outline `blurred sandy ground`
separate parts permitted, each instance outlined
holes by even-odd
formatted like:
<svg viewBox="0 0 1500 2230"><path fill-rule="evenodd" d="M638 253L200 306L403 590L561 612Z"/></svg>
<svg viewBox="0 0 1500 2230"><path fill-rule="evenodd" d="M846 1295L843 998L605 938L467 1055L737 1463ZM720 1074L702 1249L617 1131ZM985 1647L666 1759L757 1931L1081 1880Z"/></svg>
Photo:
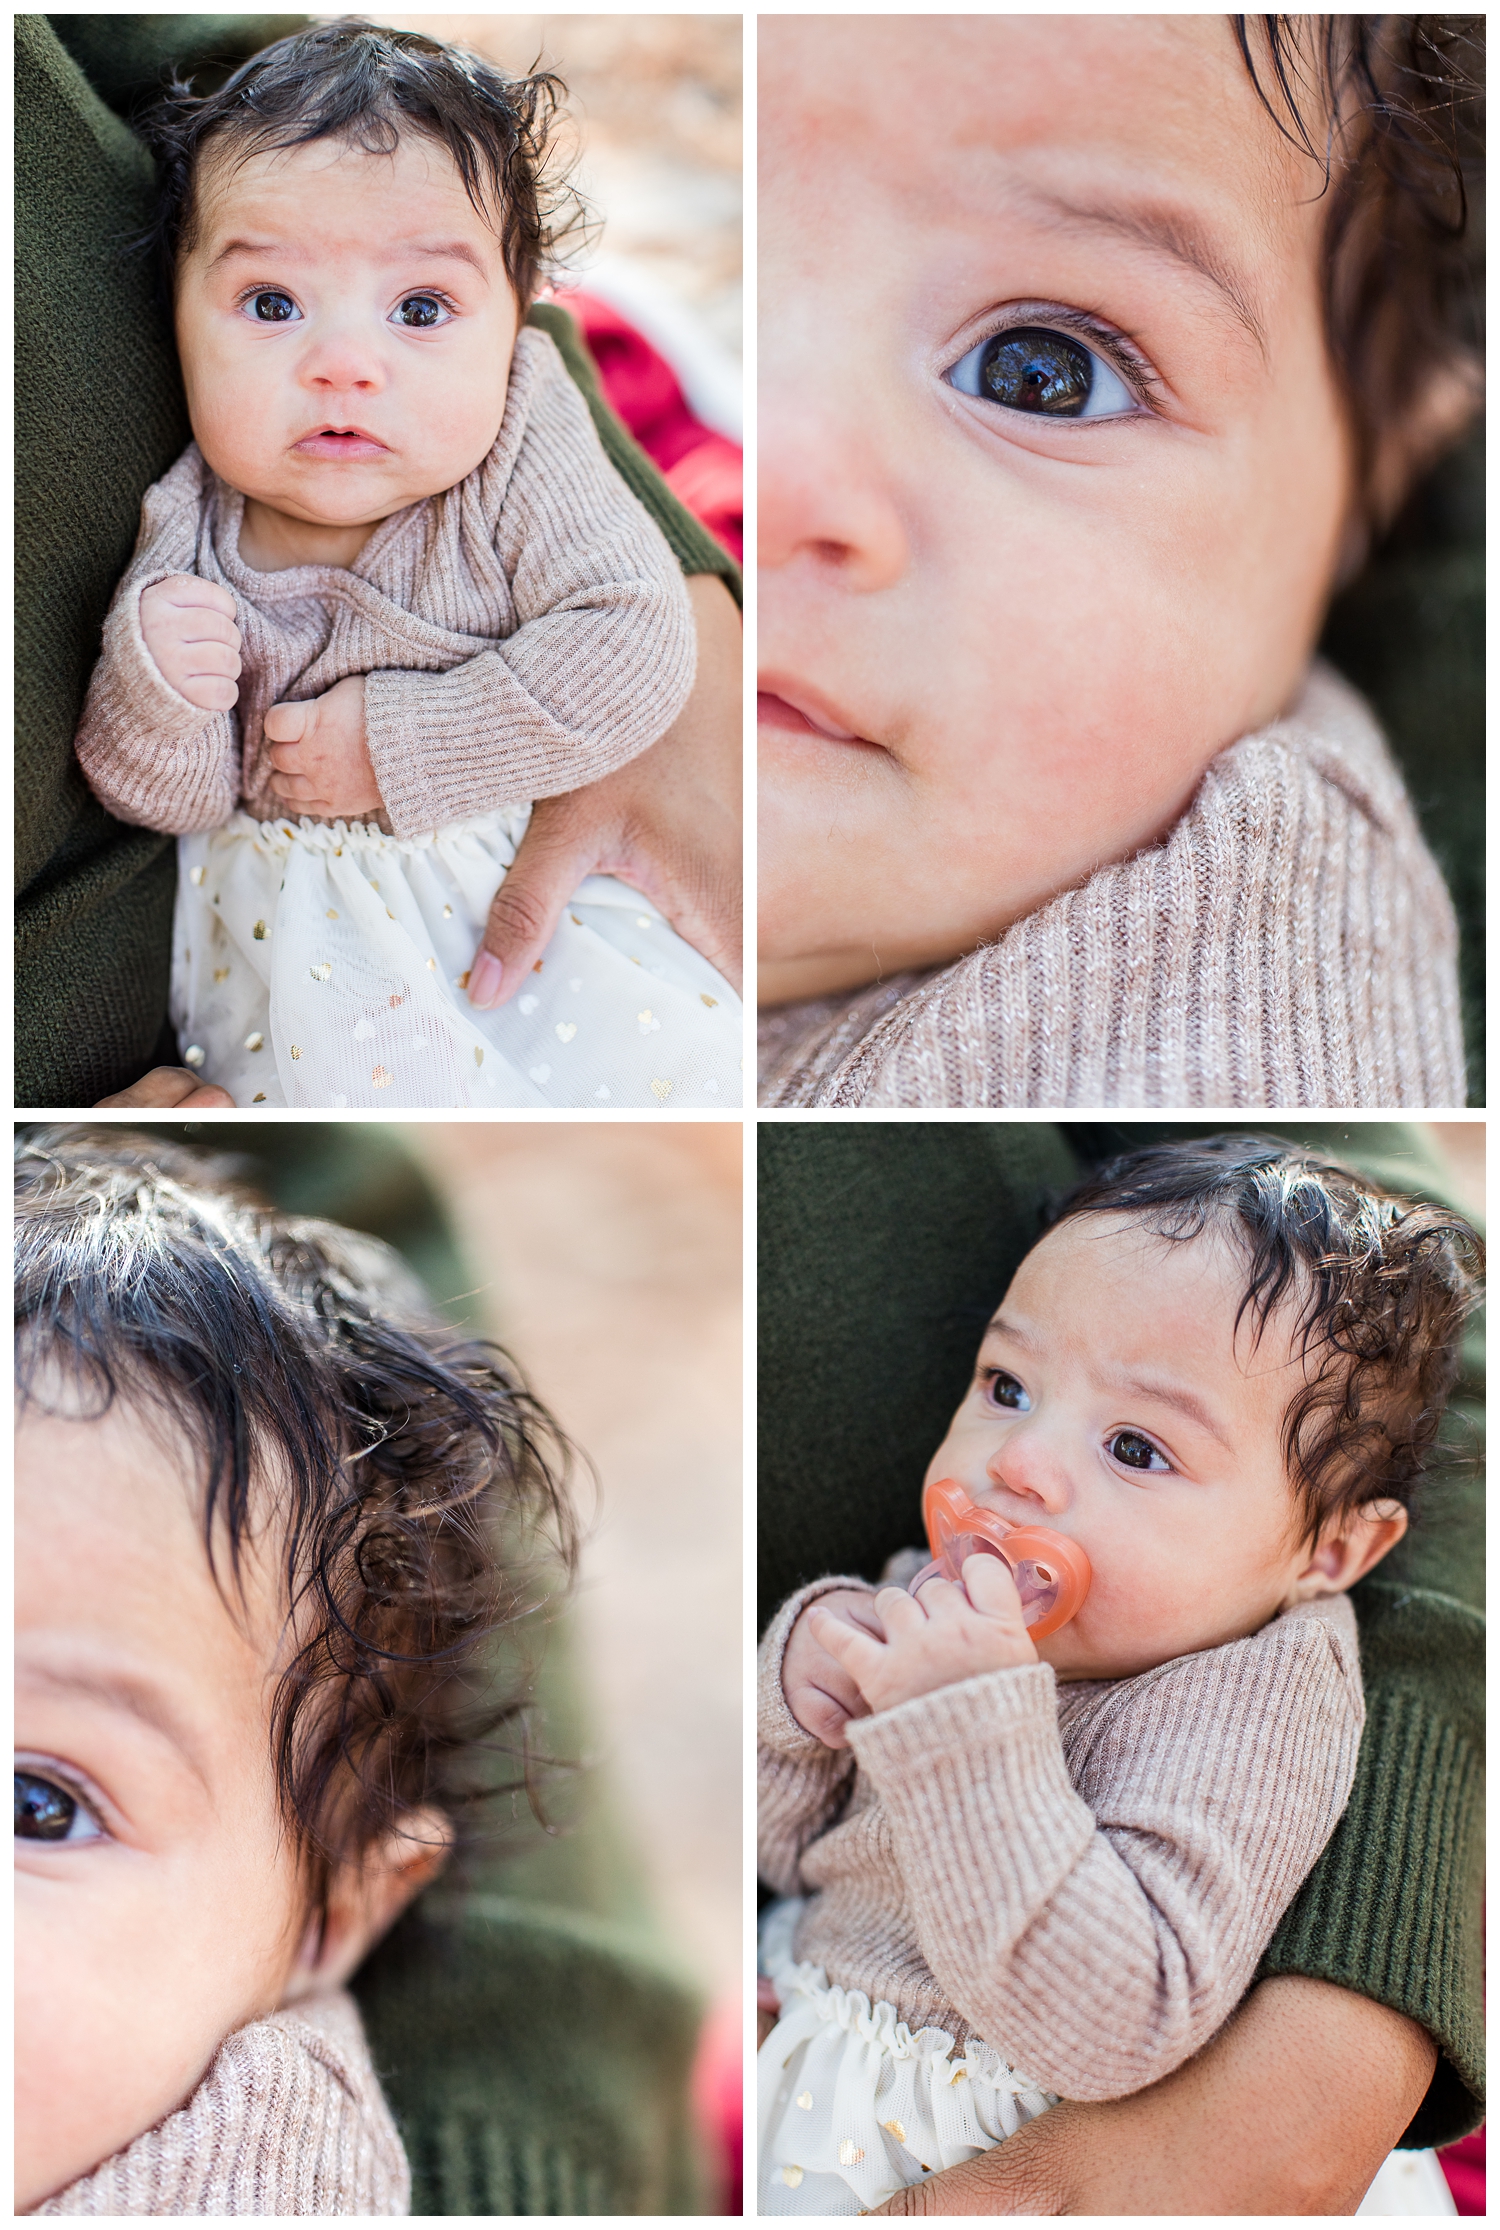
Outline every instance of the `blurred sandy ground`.
<svg viewBox="0 0 1500 2230"><path fill-rule="evenodd" d="M582 147L577 181L602 223L603 252L631 259L675 299L698 315L721 346L742 357L742 18L738 15L426 15L373 12L370 20L468 44L514 74L540 66L556 69L570 89L569 109ZM588 281L588 257L577 270L581 284Z"/></svg>
<svg viewBox="0 0 1500 2230"><path fill-rule="evenodd" d="M737 1124L524 1123L403 1125L403 1133L443 1198L468 1259L485 1288L482 1312L601 1477L599 1520L585 1553L576 1624L587 1703L616 1805L644 1860L653 1904L685 1961L714 1999L731 1999L742 1985L741 1127Z"/></svg>

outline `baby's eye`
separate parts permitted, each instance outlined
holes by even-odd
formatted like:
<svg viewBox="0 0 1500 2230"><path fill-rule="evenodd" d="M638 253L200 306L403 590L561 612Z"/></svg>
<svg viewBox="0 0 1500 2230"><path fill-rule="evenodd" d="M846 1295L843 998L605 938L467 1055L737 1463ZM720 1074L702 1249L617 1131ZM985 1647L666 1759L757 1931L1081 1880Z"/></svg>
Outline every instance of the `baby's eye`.
<svg viewBox="0 0 1500 2230"><path fill-rule="evenodd" d="M1138 1432L1126 1430L1114 1434L1109 1443L1110 1451L1117 1461L1128 1467L1144 1471L1164 1471L1170 1469L1168 1462L1157 1447Z"/></svg>
<svg viewBox="0 0 1500 2230"><path fill-rule="evenodd" d="M261 290L247 299L245 307L250 315L260 322L290 322L300 317L300 312L290 296L279 290Z"/></svg>
<svg viewBox="0 0 1500 2230"><path fill-rule="evenodd" d="M395 321L413 329L430 329L448 321L449 313L446 305L439 297L429 294L414 294L403 299L393 314Z"/></svg>
<svg viewBox="0 0 1500 2230"><path fill-rule="evenodd" d="M1025 326L987 337L964 355L944 376L958 391L1016 410L1057 418L1097 418L1134 413L1140 407L1116 371L1100 355L1076 339L1044 328Z"/></svg>
<svg viewBox="0 0 1500 2230"><path fill-rule="evenodd" d="M103 1831L83 1803L60 1784L19 1768L15 1773L15 1837L22 1839L52 1842L77 1842L98 1839Z"/></svg>
<svg viewBox="0 0 1500 2230"><path fill-rule="evenodd" d="M1002 1371L995 1371L989 1374L988 1392L992 1400L999 1406L1022 1412L1030 1411L1032 1401L1021 1383L1009 1373Z"/></svg>

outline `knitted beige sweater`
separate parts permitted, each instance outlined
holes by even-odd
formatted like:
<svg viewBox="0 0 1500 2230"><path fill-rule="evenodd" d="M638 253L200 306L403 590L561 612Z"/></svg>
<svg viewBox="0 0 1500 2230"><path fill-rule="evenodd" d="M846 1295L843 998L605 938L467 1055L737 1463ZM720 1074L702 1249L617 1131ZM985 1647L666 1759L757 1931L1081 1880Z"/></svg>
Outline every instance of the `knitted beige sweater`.
<svg viewBox="0 0 1500 2230"><path fill-rule="evenodd" d="M1453 909L1393 762L1364 702L1326 666L1316 665L1291 713L1219 753L1186 813L1158 846L1096 872L955 965L768 1012L761 1024L761 1104L772 1107L1283 1108L1447 1107L1465 1104Z"/></svg>
<svg viewBox="0 0 1500 2230"><path fill-rule="evenodd" d="M367 743L391 831L402 838L592 783L660 739L687 700L695 671L695 629L680 570L658 529L609 464L580 395L547 335L527 327L518 334L500 434L485 461L457 487L399 511L378 526L351 569L312 564L264 575L238 555L244 498L211 474L194 444L145 495L137 547L110 606L75 748L93 791L118 819L178 834L221 827L239 804L262 820L284 816L273 793L262 715L275 702L316 698L349 674L366 674ZM239 704L231 713L206 713L191 705L162 678L140 632L140 592L155 580L190 572L231 589L243 638Z"/></svg>
<svg viewBox="0 0 1500 2230"><path fill-rule="evenodd" d="M39 2215L366 2216L408 2214L410 2182L405 2155L373 2070L357 2009L349 1994L338 1990L241 2028L223 2043L203 2080L184 2105L103 2164L32 2211Z"/></svg>
<svg viewBox="0 0 1500 2230"><path fill-rule="evenodd" d="M1298 1606L1253 1636L1122 1680L1058 1683L1045 1663L985 1674L848 1725L850 1751L826 1750L791 1718L781 1689L781 1661L794 1618L817 1593L866 1582L829 1578L802 1590L783 1607L761 1646L760 1695L760 1871L776 1890L808 1897L793 1949L838 1987L891 2003L913 2032L936 2025L962 2045L977 2036L1040 2087L1082 2101L1125 2096L1163 2077L1212 2037L1248 1987L1265 1944L1336 1825L1352 1786L1363 1712L1355 1617L1344 1595Z"/></svg>

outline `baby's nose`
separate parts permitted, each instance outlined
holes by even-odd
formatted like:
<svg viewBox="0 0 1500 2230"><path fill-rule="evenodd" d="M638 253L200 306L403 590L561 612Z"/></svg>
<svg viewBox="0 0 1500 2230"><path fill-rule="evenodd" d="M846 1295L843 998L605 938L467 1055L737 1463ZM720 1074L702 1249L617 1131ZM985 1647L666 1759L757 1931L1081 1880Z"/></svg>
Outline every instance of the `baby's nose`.
<svg viewBox="0 0 1500 2230"><path fill-rule="evenodd" d="M385 384L382 369L377 353L348 335L331 335L312 346L303 360L302 375L305 383L321 391L364 393L375 391Z"/></svg>
<svg viewBox="0 0 1500 2230"><path fill-rule="evenodd" d="M1059 1514L1068 1507L1073 1497L1069 1473L1059 1454L1038 1433L1014 1428L989 1460L986 1471L992 1483L1012 1495L1029 1501L1051 1514Z"/></svg>
<svg viewBox="0 0 1500 2230"><path fill-rule="evenodd" d="M907 570L911 552L902 516L875 459L865 454L858 438L831 416L788 408L763 416L759 490L759 555L762 566L775 567L804 556L835 572L841 584L859 592L892 586Z"/></svg>

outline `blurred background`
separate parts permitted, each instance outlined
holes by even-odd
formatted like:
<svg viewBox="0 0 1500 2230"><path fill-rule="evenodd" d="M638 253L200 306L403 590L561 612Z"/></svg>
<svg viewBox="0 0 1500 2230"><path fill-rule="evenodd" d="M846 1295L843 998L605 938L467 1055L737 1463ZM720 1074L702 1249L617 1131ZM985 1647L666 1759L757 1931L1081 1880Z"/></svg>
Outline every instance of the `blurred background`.
<svg viewBox="0 0 1500 2230"><path fill-rule="evenodd" d="M417 1124L399 1130L438 1195L476 1280L464 1312L511 1350L537 1392L595 1466L601 1486L575 1610L575 1645L587 1714L614 1808L645 1863L649 1898L687 1963L717 2001L738 1991L742 1964L741 1127L737 1124Z"/></svg>

